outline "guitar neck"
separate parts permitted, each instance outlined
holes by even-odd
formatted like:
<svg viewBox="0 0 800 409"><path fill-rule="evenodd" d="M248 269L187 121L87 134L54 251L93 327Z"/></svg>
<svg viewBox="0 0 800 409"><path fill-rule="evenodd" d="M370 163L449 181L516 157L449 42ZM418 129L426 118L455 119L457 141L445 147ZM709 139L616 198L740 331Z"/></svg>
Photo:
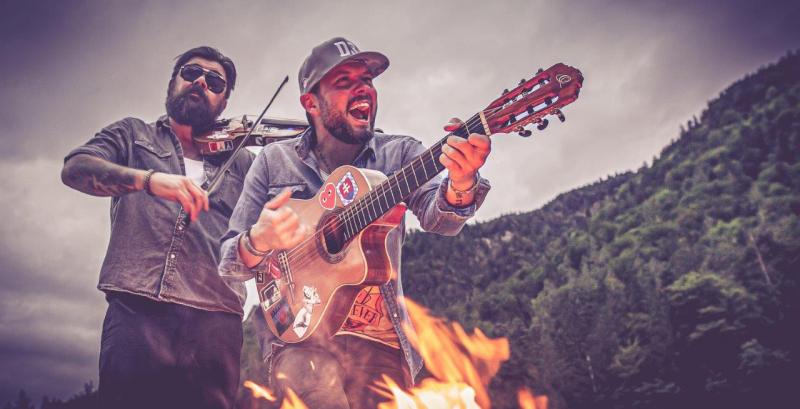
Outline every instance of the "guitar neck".
<svg viewBox="0 0 800 409"><path fill-rule="evenodd" d="M460 127L440 140L398 171L391 175L383 182L374 188L366 195L346 208L338 216L338 224L343 230L345 240L349 240L396 205L408 199L416 190L439 174L445 168L438 159L442 153L442 148L447 142L448 136L455 135L465 138L472 133L490 134L484 126L480 114L475 114Z"/></svg>

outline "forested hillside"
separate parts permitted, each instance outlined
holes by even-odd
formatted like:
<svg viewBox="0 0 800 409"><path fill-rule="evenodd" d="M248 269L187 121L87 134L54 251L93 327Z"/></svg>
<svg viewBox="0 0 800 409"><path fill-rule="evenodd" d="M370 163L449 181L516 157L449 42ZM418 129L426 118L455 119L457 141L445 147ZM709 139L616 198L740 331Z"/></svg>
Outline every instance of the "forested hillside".
<svg viewBox="0 0 800 409"><path fill-rule="evenodd" d="M492 385L496 407L516 407L515 390L524 384L550 396L551 407L590 408L618 407L749 408L794 407L798 378L800 235L800 54L791 53L776 63L731 85L696 118L692 118L653 162L632 173L619 174L561 195L541 209L466 227L458 237L444 238L424 233L412 233L406 243L403 268L407 295L448 318L510 340L513 354ZM502 200L503 192L492 192L488 200Z"/></svg>
<svg viewBox="0 0 800 409"><path fill-rule="evenodd" d="M563 194L539 210L511 215L465 227L460 235L450 238L417 232L409 235L402 259L407 296L470 329L478 326L490 336L510 339L512 356L492 383L492 398L496 408L517 407L516 390L523 385L550 397L550 408L794 408L800 370L800 290L800 54L795 52L732 85L682 128L676 138L651 164ZM255 335L255 315L245 323L242 378L264 383L265 370ZM85 391L66 401L44 399L41 408L96 408L96 393L88 383ZM7 408L34 408L30 398L22 391L16 401L5 403ZM243 388L236 407L261 407ZM503 192L492 192L488 200L502 200Z"/></svg>

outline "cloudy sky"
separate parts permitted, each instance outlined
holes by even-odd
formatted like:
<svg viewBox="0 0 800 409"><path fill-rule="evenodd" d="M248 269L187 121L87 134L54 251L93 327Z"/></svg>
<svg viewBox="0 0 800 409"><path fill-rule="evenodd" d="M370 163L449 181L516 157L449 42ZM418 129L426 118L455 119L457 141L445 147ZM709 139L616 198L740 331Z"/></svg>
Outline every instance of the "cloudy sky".
<svg viewBox="0 0 800 409"><path fill-rule="evenodd" d="M442 137L441 126L452 116L469 117L539 68L562 62L581 69L586 79L580 99L565 110L567 121L525 140L515 135L497 135L488 165L481 171L495 186L476 219L488 220L506 213L537 209L558 194L618 172L637 169L677 136L679 127L733 81L800 46L800 6L794 1L498 1L468 2L446 1L395 2L305 1L3 1L0 7L0 84L0 208L4 221L0 226L0 405L12 398L20 387L26 389L38 405L42 394L66 399L96 377L100 329L105 308L102 294L94 288L108 237L108 199L90 197L64 187L58 178L64 155L109 123L128 115L153 120L162 114L167 81L175 55L200 44L216 46L235 61L240 76L225 115L258 114L281 79L288 74L291 79L269 114L302 119L295 73L314 44L342 34L365 50L378 50L390 57L391 67L376 81L381 105L376 124L389 132L410 134L429 144Z"/></svg>

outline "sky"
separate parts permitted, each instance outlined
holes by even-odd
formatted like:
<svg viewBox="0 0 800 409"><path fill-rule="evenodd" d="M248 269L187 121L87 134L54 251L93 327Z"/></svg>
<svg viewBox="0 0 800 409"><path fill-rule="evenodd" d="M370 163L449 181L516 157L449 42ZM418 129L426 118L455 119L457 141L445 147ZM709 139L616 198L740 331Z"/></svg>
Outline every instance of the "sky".
<svg viewBox="0 0 800 409"><path fill-rule="evenodd" d="M163 114L167 84L175 56L197 45L212 45L233 59L240 75L224 116L258 115L285 74L291 79L267 115L302 119L296 71L313 46L335 36L344 36L364 50L382 51L391 61L389 69L374 81L380 98L376 125L391 133L413 135L427 145L443 137L442 126L452 117L468 118L540 68L561 62L582 70L585 80L579 100L564 109L566 123L556 122L527 139L514 135L494 135L492 153L481 173L494 187L474 220L483 222L505 214L538 209L559 194L621 172L638 169L678 136L680 127L734 81L800 46L800 3L793 1L472 1L226 1L3 1L0 5L0 193L0 241L0 405L13 398L24 388L38 405L42 395L66 399L81 390L85 381L96 382L100 332L106 304L96 285L109 234L109 199L86 196L61 184L59 177L64 155L113 121L130 116L152 121Z"/></svg>

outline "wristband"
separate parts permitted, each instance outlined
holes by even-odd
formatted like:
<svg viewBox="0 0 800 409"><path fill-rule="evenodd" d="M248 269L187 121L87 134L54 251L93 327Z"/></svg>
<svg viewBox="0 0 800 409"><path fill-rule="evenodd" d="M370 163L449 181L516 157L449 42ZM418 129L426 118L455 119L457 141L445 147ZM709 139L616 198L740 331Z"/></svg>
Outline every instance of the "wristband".
<svg viewBox="0 0 800 409"><path fill-rule="evenodd" d="M460 190L454 187L452 180L448 178L449 180L449 188L458 196L475 193L478 188L480 180L480 175L476 172L474 184L469 188L465 190Z"/></svg>
<svg viewBox="0 0 800 409"><path fill-rule="evenodd" d="M152 175L156 172L152 169L149 169L146 173L143 180L143 188L149 195L154 196L154 195L150 187L150 183Z"/></svg>
<svg viewBox="0 0 800 409"><path fill-rule="evenodd" d="M271 253L271 250L265 251L261 251L255 248L251 241L250 234L251 226L245 233L242 237L242 243L249 254L259 257L265 257Z"/></svg>

